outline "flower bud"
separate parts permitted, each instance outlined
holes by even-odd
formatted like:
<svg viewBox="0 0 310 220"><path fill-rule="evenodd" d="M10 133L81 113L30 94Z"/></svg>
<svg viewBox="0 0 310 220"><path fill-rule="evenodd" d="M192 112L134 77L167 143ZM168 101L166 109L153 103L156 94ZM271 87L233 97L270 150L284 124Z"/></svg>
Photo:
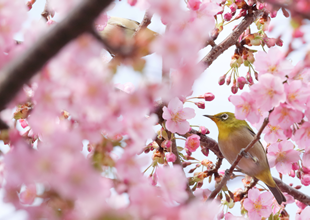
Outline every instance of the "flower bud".
<svg viewBox="0 0 310 220"><path fill-rule="evenodd" d="M204 94L205 101L210 101L214 100L215 97L214 94L210 93L212 92L208 92Z"/></svg>
<svg viewBox="0 0 310 220"><path fill-rule="evenodd" d="M201 109L205 109L205 103L203 102L195 102L194 104L199 108Z"/></svg>
<svg viewBox="0 0 310 220"><path fill-rule="evenodd" d="M297 164L296 162L292 164L292 169L295 170L299 170L299 167L298 162Z"/></svg>
<svg viewBox="0 0 310 220"><path fill-rule="evenodd" d="M226 74L220 77L218 83L220 84L218 85L223 85L225 82Z"/></svg>
<svg viewBox="0 0 310 220"><path fill-rule="evenodd" d="M233 5L232 3L229 7L232 13L235 12L236 12L237 6L237 5L233 3Z"/></svg>
<svg viewBox="0 0 310 220"><path fill-rule="evenodd" d="M306 186L310 185L310 175L308 174L304 174L306 175L302 175L301 182L302 184Z"/></svg>
<svg viewBox="0 0 310 220"><path fill-rule="evenodd" d="M165 140L161 143L161 147L163 148L167 148L168 150L171 146L172 142L169 140Z"/></svg>
<svg viewBox="0 0 310 220"><path fill-rule="evenodd" d="M232 93L235 94L238 92L238 88L236 84L236 80L234 80L233 85L231 88Z"/></svg>
<svg viewBox="0 0 310 220"><path fill-rule="evenodd" d="M298 186L293 187L298 190L301 189L302 186L300 185L296 185Z"/></svg>
<svg viewBox="0 0 310 220"><path fill-rule="evenodd" d="M204 147L203 148L202 146L201 151L206 157L208 157L209 151L209 149Z"/></svg>
<svg viewBox="0 0 310 220"><path fill-rule="evenodd" d="M295 173L294 170L291 170L289 174L289 176L293 177L294 178L295 177Z"/></svg>
<svg viewBox="0 0 310 220"><path fill-rule="evenodd" d="M231 13L228 13L224 14L224 20L226 21L230 21L232 17L232 14Z"/></svg>
<svg viewBox="0 0 310 220"><path fill-rule="evenodd" d="M250 85L253 84L253 79L250 73L251 72L247 72L246 78Z"/></svg>
<svg viewBox="0 0 310 220"><path fill-rule="evenodd" d="M231 76L233 75L230 74L226 81L226 85L230 85L231 81Z"/></svg>
<svg viewBox="0 0 310 220"><path fill-rule="evenodd" d="M258 82L258 73L256 71L254 72L255 78Z"/></svg>
<svg viewBox="0 0 310 220"><path fill-rule="evenodd" d="M176 155L171 152L170 152L165 155L166 157L167 162L175 162L176 158Z"/></svg>
<svg viewBox="0 0 310 220"><path fill-rule="evenodd" d="M211 133L210 132L208 129L203 126L200 126L199 128L199 132L204 135L207 134Z"/></svg>
<svg viewBox="0 0 310 220"><path fill-rule="evenodd" d="M242 90L244 86L247 82L245 78L243 77L238 77L238 79L237 80L239 89L241 89Z"/></svg>

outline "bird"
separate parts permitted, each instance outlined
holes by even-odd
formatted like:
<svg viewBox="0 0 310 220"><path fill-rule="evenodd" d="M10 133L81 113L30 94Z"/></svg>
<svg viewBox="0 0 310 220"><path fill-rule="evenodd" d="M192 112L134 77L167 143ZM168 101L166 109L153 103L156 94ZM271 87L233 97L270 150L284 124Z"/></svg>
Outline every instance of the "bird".
<svg viewBox="0 0 310 220"><path fill-rule="evenodd" d="M235 160L242 149L247 147L247 146L254 138L255 134L254 132L245 120L240 120L236 119L234 113L228 112L224 112L214 115L203 115L209 118L216 123L219 131L218 140L219 147L221 152L231 165ZM242 158L239 162L237 166L242 172L250 176L258 179L265 183L271 192L274 196L279 205L287 200L273 179L270 171L270 167L267 158L266 151L260 141L257 141L254 145L248 152L244 154Z"/></svg>
<svg viewBox="0 0 310 220"><path fill-rule="evenodd" d="M123 34L122 38L123 37L128 41L132 40L134 38L136 31L141 23L130 19L112 16L109 19L105 28L99 32L100 37L105 40L115 40L116 36L116 35ZM159 34L157 32L153 31L148 28L144 28L144 36L148 38L151 41L156 38ZM140 55L145 56L147 55L151 52L148 51ZM110 52L115 53L115 50Z"/></svg>

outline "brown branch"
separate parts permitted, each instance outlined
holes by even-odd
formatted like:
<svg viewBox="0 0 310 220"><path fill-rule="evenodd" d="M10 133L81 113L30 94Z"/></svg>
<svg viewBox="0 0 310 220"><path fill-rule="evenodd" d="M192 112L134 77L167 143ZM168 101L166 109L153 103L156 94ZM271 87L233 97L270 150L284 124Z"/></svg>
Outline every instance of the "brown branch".
<svg viewBox="0 0 310 220"><path fill-rule="evenodd" d="M204 147L211 150L218 158L224 158L220 150L217 142L211 138L207 136L202 134L196 130L192 129L191 130L191 131L184 135L179 135L186 138L192 134L196 134L196 135L200 136L200 143L201 147Z"/></svg>
<svg viewBox="0 0 310 220"><path fill-rule="evenodd" d="M228 37L219 44L213 47L211 50L200 62L201 63L208 67L212 64L215 59L231 46L235 45L239 37L257 18L263 14L263 10L258 10L251 14L247 15Z"/></svg>
<svg viewBox="0 0 310 220"><path fill-rule="evenodd" d="M142 21L139 25L139 26L136 30L133 36L134 38L137 35L140 30L147 28L147 27L151 22L151 18L152 20L153 13L151 13L148 11L146 11L144 17Z"/></svg>
<svg viewBox="0 0 310 220"><path fill-rule="evenodd" d="M34 45L21 55L13 60L2 69L0 73L0 111L4 109L7 104L15 97L18 91L22 88L23 84L27 83L30 79L33 76L43 67L46 62L58 53L66 44L91 28L93 22L102 11L105 8L110 4L112 0L94 0L90 1L83 1L78 6L74 8L64 20L54 25L48 32L48 33L38 40Z"/></svg>
<svg viewBox="0 0 310 220"><path fill-rule="evenodd" d="M215 197L220 191L225 184L226 186L226 184L233 172L235 168L243 156L243 152L246 153L252 148L257 141L259 141L261 133L267 125L269 121L268 116L264 121L261 127L258 132L255 136L253 140L250 142L246 148L241 150L237 157L231 166L230 169L225 171L225 174L221 181L217 186L213 192L212 192L208 198L208 200L214 199Z"/></svg>
<svg viewBox="0 0 310 220"><path fill-rule="evenodd" d="M276 178L273 177L274 180L278 186L281 190L281 191L286 192L292 196L297 200L309 206L310 204L310 198L309 196L304 194L298 190L286 184L280 180Z"/></svg>

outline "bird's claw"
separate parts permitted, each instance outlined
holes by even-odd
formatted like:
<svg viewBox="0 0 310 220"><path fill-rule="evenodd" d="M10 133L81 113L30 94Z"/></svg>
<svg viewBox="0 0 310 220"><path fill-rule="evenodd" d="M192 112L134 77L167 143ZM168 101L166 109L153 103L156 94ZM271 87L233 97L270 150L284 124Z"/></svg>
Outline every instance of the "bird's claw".
<svg viewBox="0 0 310 220"><path fill-rule="evenodd" d="M254 162L254 163L258 163L258 161L259 161L257 157L254 156L254 157L248 152L246 152L244 148L242 149L241 149L240 153L243 157L249 159L247 158L251 158Z"/></svg>

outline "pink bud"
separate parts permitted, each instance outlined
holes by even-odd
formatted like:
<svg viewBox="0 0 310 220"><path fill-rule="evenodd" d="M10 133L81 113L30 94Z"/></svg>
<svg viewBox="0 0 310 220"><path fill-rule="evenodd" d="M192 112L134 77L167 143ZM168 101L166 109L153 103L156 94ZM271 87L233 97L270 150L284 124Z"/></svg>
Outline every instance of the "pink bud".
<svg viewBox="0 0 310 220"><path fill-rule="evenodd" d="M28 122L24 119L19 119L19 122L22 127L22 128L26 128L28 126Z"/></svg>
<svg viewBox="0 0 310 220"><path fill-rule="evenodd" d="M229 85L230 85L231 81L231 74L230 74L226 81L226 84Z"/></svg>
<svg viewBox="0 0 310 220"><path fill-rule="evenodd" d="M294 188L298 190L302 188L302 185L298 185L294 187Z"/></svg>
<svg viewBox="0 0 310 220"><path fill-rule="evenodd" d="M211 133L210 132L208 129L203 126L200 126L199 128L199 132L204 135L207 134Z"/></svg>
<svg viewBox="0 0 310 220"><path fill-rule="evenodd" d="M247 73L246 77L248 82L250 83L248 84L253 84L253 79L250 73L251 72L247 72Z"/></svg>
<svg viewBox="0 0 310 220"><path fill-rule="evenodd" d="M237 5L233 3L233 5L232 3L229 7L232 13L235 12L236 12L237 6Z"/></svg>
<svg viewBox="0 0 310 220"><path fill-rule="evenodd" d="M288 138L291 138L292 134L292 129L290 128L283 130L284 135Z"/></svg>
<svg viewBox="0 0 310 220"><path fill-rule="evenodd" d="M219 78L219 83L218 81L219 85L223 85L225 82L226 74L224 75Z"/></svg>
<svg viewBox="0 0 310 220"><path fill-rule="evenodd" d="M307 205L297 200L296 199L296 204L299 208L303 210L304 209L308 206Z"/></svg>
<svg viewBox="0 0 310 220"><path fill-rule="evenodd" d="M224 14L224 20L226 21L230 21L232 17L232 14L231 13L228 13Z"/></svg>
<svg viewBox="0 0 310 220"><path fill-rule="evenodd" d="M302 175L301 179L301 183L306 186L310 185L310 175L308 174L304 174L306 175Z"/></svg>
<svg viewBox="0 0 310 220"><path fill-rule="evenodd" d="M167 149L171 147L171 143L172 144L170 140L164 140L161 145L162 148L167 148Z"/></svg>
<svg viewBox="0 0 310 220"><path fill-rule="evenodd" d="M294 29L296 30L294 31L292 36L295 38L302 38L304 36L304 32L301 31L300 28L296 28L298 29Z"/></svg>
<svg viewBox="0 0 310 220"><path fill-rule="evenodd" d="M176 158L176 155L171 152L170 152L166 154L166 158L167 162L175 162Z"/></svg>
<svg viewBox="0 0 310 220"><path fill-rule="evenodd" d="M255 78L258 82L258 73L256 71L254 72Z"/></svg>
<svg viewBox="0 0 310 220"><path fill-rule="evenodd" d="M204 94L205 101L210 101L214 100L215 97L213 93L209 92L208 92Z"/></svg>
<svg viewBox="0 0 310 220"><path fill-rule="evenodd" d="M187 161L182 163L182 167L184 168L192 164L193 163Z"/></svg>
<svg viewBox="0 0 310 220"><path fill-rule="evenodd" d="M203 102L195 102L194 104L199 108L201 109L205 109L205 103Z"/></svg>
<svg viewBox="0 0 310 220"><path fill-rule="evenodd" d="M291 170L289 174L289 176L293 177L294 179L295 175L295 171L293 170Z"/></svg>
<svg viewBox="0 0 310 220"><path fill-rule="evenodd" d="M201 152L207 157L208 157L209 151L209 149L205 147L201 147Z"/></svg>
<svg viewBox="0 0 310 220"><path fill-rule="evenodd" d="M308 168L303 166L302 169L303 173L306 174L310 174L310 169L308 169Z"/></svg>
<svg viewBox="0 0 310 220"><path fill-rule="evenodd" d="M292 169L294 170L298 170L299 168L298 162L297 164L296 162L292 164Z"/></svg>
<svg viewBox="0 0 310 220"><path fill-rule="evenodd" d="M239 89L241 89L242 90L244 86L247 82L245 78L243 77L238 77L238 79L237 80Z"/></svg>
<svg viewBox="0 0 310 220"><path fill-rule="evenodd" d="M236 85L236 80L234 80L233 85L231 88L232 93L235 94L238 92L238 87Z"/></svg>
<svg viewBox="0 0 310 220"><path fill-rule="evenodd" d="M127 0L128 4L131 6L135 6L137 2L137 0Z"/></svg>
<svg viewBox="0 0 310 220"><path fill-rule="evenodd" d="M273 11L271 11L270 16L271 18L275 18L277 14L277 11L275 10Z"/></svg>
<svg viewBox="0 0 310 220"><path fill-rule="evenodd" d="M281 47L283 46L283 41L279 38L278 37L276 44Z"/></svg>

